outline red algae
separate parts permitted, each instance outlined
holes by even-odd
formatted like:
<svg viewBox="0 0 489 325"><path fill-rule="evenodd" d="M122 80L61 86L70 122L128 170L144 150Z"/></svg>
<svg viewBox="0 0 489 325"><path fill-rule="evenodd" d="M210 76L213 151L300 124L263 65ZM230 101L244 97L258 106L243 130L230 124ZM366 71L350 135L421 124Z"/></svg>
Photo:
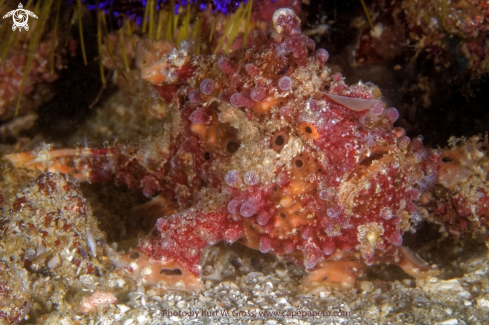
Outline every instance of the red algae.
<svg viewBox="0 0 489 325"><path fill-rule="evenodd" d="M475 232L478 226L487 227L489 213L486 179L487 159L474 140L469 144L443 152L425 149L419 139L410 140L402 129L392 126L400 115L395 108L384 109L378 88L367 84L346 85L341 74L332 72L325 64L329 56L325 50L319 49L300 30L300 20L291 9L278 9L273 16L274 31L267 40L262 33L256 33L248 46L221 57L190 54L187 48L175 49L144 69L142 78L152 83L166 102L171 119L164 133L144 140L138 147L117 146L100 149L50 151L43 156L52 163L49 168L72 173L80 180L124 184L154 198L155 206L169 197L178 203L179 211L170 213L162 206L154 229L136 250L124 256L112 256L114 263L148 285L164 282L166 288L199 289L201 249L221 241L238 242L264 253L273 253L304 266L311 273L303 284L326 281L351 286L366 266L381 262L397 264L410 274L419 277L433 275L437 271L422 263L402 243L402 236L420 221L422 215L433 212L435 223L449 224L452 233ZM17 166L44 167L40 158L30 153L8 156ZM446 201L419 199L430 188L424 186L428 181L446 188ZM467 182L477 186L478 201L469 192Z"/></svg>

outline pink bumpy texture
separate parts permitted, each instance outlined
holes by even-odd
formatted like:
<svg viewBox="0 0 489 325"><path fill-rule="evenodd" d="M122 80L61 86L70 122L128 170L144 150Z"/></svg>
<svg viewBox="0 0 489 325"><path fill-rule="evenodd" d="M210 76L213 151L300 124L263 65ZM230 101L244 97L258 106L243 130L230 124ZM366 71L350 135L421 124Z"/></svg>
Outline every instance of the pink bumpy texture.
<svg viewBox="0 0 489 325"><path fill-rule="evenodd" d="M348 87L340 73L333 73L326 65L327 51L314 49L314 43L300 33L298 17L290 9L279 9L273 16L274 31L269 38L261 31L255 34L249 46L220 57L189 54L186 49L175 50L155 64L155 73L160 73L162 82L154 85L167 103L171 122L162 135L150 137L138 147L118 147L106 149L92 149L90 155L65 151L75 157L76 177L94 182L115 182L140 190L148 197L154 197L152 212L159 211L160 217L153 231L137 250L115 263L139 276L170 282L167 277L176 276L190 283L189 276L199 277L201 249L223 240L229 243L236 241L265 253L272 252L304 266L313 275L309 281L319 281L327 277L330 282L351 283L364 267L375 262L396 263L413 274L430 268L402 246L402 235L421 219L416 202L425 182L438 177L439 152L426 150L419 139L410 140L402 129L392 127L399 114L395 108L383 109L378 87L361 83ZM143 274L144 265L135 266L142 260L156 270L156 274ZM169 198L178 203L176 207L171 206ZM24 155L9 159L27 159Z"/></svg>
<svg viewBox="0 0 489 325"><path fill-rule="evenodd" d="M269 39L258 32L249 46L219 58L187 54L186 64L178 66L168 55L161 59L167 62L163 76L178 75L181 69L187 71L183 77L154 86L164 95L169 87L179 86L168 102L172 114L180 121L172 126L170 145L162 152L163 162L172 156L185 162L166 170L160 167L160 184L167 196L179 198L178 188L184 188L187 195L180 202L180 212L158 221L155 234L142 243L138 250L154 258L174 261L195 274L199 273L200 254L203 247L223 240L233 242L237 240L262 252L272 252L289 258L311 270L315 269L320 262L353 258L368 266L377 260L395 261L404 231L408 230L416 207L411 201L417 194L415 183L434 168L429 155L416 155L416 150L425 150L421 147L412 148L409 138L392 125L398 115L396 109L378 110L380 92L377 87L361 84L347 86L339 74L333 74L324 66L328 53L322 49L315 51L313 42L300 33L298 17L289 9L280 9L273 15L274 32ZM204 125L194 117L203 110L210 112L209 123ZM185 99L189 93L195 96L196 89L200 90L200 102ZM336 100L323 93L326 88ZM337 101L340 95L346 100Z"/></svg>

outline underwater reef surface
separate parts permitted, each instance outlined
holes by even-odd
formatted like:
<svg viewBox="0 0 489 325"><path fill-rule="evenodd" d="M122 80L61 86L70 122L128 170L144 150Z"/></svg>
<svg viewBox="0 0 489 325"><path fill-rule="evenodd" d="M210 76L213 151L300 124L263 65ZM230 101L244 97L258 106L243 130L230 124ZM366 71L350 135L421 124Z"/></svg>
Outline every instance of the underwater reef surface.
<svg viewBox="0 0 489 325"><path fill-rule="evenodd" d="M408 122L419 116L418 105L429 115L435 80L451 73L454 60L440 68L437 76L402 60L415 57L416 63L437 64L437 57L410 54L407 40L395 38L402 50L383 57L382 46L392 47L392 39L375 25L369 36L385 42L374 46L378 55L351 49L362 42L367 19L359 3L347 2L348 15L336 18L346 7L323 8L316 4L303 4L301 11L279 10L272 16L259 16L252 5L233 7L228 17L211 10L194 12L202 22L200 32L225 36L197 47L194 39L182 44L178 33L187 28L187 37L196 25L178 25L173 36L153 41L135 19L132 33L121 34L120 29L103 31L102 20L95 20L95 34L102 34L97 48L86 47L91 69L81 67L77 76L68 77L83 60L77 31L67 38L72 47L64 51L48 42L37 54L64 60L65 68L29 74L26 80L34 86L20 97L10 94L2 130L1 221L0 319L5 323L198 323L407 323L484 324L489 306L487 238L487 140L478 125L471 130L441 126L440 136L424 142L438 143L445 132L451 136L447 149L428 149L416 132L426 126ZM456 86L477 99L463 107L479 107L477 89L485 80L469 70L439 85L438 91ZM378 24L377 10L395 13L393 22L409 28L410 11L403 13L381 1L368 4L369 18ZM338 48L343 40L333 42L335 25L352 23L339 34L353 33L343 51L360 54L347 64ZM74 103L58 87L59 80L83 97L86 104ZM484 18L474 30L446 28L445 33L471 32L471 38L484 36ZM90 33L90 17L103 15L80 5L85 32ZM416 93L425 91L398 111L388 106ZM205 32L205 16L211 22L215 14L223 24ZM463 6L442 9L477 14ZM17 98L21 99L20 116L13 115ZM418 33L441 32L432 25ZM53 100L38 95L47 88ZM348 80L362 74L364 82ZM21 39L13 48L22 53ZM68 106L66 115L53 113ZM376 60L359 62L362 55ZM93 93L82 90L89 83ZM254 15L246 23L247 10ZM406 78L400 80L396 75L405 72ZM162 17L172 17L168 10Z"/></svg>

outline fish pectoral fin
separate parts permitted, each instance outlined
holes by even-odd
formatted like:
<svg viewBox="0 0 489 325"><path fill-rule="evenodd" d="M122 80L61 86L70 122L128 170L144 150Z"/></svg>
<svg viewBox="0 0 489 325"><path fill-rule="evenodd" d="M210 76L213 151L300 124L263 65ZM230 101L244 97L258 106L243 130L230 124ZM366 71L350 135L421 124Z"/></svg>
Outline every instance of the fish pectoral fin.
<svg viewBox="0 0 489 325"><path fill-rule="evenodd" d="M338 285L349 288L353 287L358 276L360 276L365 268L364 264L358 261L336 260L338 261L326 261L318 263L315 269L308 274L303 280L301 284L306 288L312 288L318 285L323 284Z"/></svg>

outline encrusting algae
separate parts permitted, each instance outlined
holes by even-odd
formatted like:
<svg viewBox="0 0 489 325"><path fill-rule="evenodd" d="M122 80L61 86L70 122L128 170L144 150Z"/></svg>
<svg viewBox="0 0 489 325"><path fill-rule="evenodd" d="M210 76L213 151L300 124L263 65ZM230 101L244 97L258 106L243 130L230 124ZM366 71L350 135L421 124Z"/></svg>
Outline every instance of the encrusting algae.
<svg viewBox="0 0 489 325"><path fill-rule="evenodd" d="M439 273L438 267L428 265L403 244L403 235L425 220L439 225L450 235L485 233L489 222L489 202L487 140L477 137L457 141L447 150L425 148L420 138L409 139L402 128L392 126L400 115L395 108L385 106L379 88L369 82L347 85L341 73L333 73L327 65L329 54L325 49L316 49L315 42L301 33L300 20L292 9L282 8L273 13L271 35L261 31L251 32L246 46L221 55L195 54L195 48L184 42L176 49L161 41L140 40L134 53L141 75L133 78L150 84L161 98L155 101L168 117L163 129L136 144L115 144L104 148L54 149L16 153L5 156L14 167L34 170L40 176L18 195L4 203L0 229L10 243L0 249L22 249L21 255L13 251L2 252L3 272L0 285L9 293L19 279L41 285L40 275L76 277L81 274L112 277L114 282L92 290L74 309L80 313L91 313L100 304L117 304L119 291L129 290L117 282L121 277L132 278L135 285L168 290L202 290L202 255L205 248L220 242L239 243L262 253L270 253L304 267L308 274L301 282L304 293L324 285L349 290L368 266L381 263L394 264L416 278L431 278ZM152 200L138 208L139 213L158 217L155 226L136 248L122 255L107 245L87 203L79 191L77 181L95 183L114 183L139 191ZM26 288L18 297L1 300L5 306L0 315L4 320L15 322L22 320L33 305ZM29 231L41 235L28 240Z"/></svg>

